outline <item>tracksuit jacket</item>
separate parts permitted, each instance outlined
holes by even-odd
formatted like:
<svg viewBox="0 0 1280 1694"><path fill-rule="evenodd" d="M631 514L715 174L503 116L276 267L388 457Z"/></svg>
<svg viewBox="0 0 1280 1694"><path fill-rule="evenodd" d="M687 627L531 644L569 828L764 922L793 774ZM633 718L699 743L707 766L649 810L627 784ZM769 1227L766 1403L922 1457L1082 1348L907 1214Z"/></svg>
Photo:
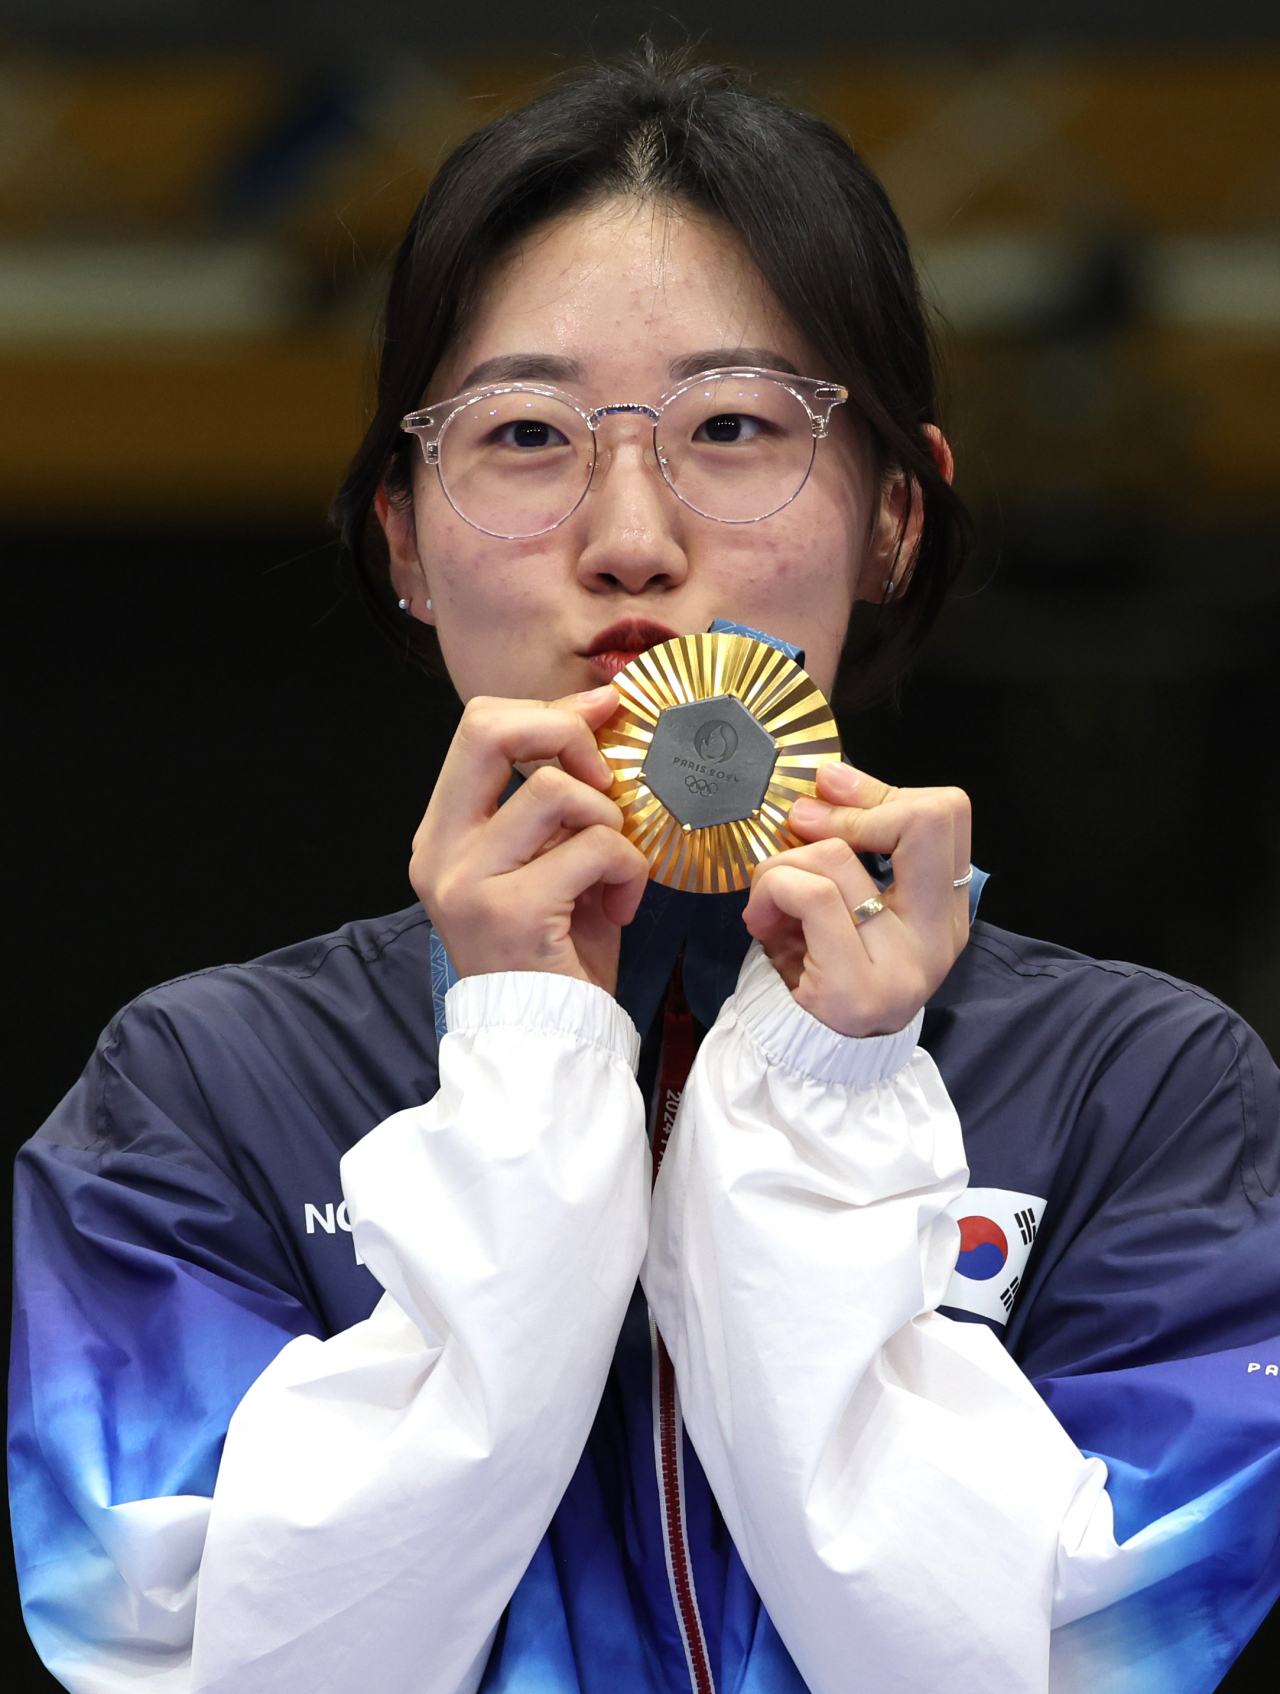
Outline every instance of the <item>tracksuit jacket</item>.
<svg viewBox="0 0 1280 1694"><path fill-rule="evenodd" d="M1151 971L1091 959L982 924L921 1019L898 1034L856 1041L805 1014L741 926L742 896L694 897L651 887L625 938L617 998L567 978L516 972L456 981L420 908L154 989L113 1020L79 1084L20 1157L11 1451L19 1564L28 1624L46 1663L74 1694L460 1694L842 1693L1208 1694L1280 1592L1280 1100L1276 1070L1256 1036L1210 995ZM652 1092L666 983L678 953L692 1010L707 1029L651 1196L643 1083ZM657 1442L659 1332L673 1364L685 1434Z"/></svg>

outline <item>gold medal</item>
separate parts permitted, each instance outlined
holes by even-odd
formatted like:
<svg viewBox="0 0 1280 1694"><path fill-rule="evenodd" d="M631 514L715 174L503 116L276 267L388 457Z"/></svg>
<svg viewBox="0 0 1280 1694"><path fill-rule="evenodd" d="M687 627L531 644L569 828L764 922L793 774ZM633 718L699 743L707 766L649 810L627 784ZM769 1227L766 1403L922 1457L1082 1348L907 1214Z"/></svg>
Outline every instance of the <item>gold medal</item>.
<svg viewBox="0 0 1280 1694"><path fill-rule="evenodd" d="M794 800L815 795L817 768L841 757L840 737L828 703L804 669L768 643L738 634L718 633L678 637L639 654L614 679L622 704L597 734L598 744L615 772L611 796L623 811L623 832L648 858L652 880L689 892L718 893L747 888L754 867L779 852L802 844L786 824Z"/></svg>

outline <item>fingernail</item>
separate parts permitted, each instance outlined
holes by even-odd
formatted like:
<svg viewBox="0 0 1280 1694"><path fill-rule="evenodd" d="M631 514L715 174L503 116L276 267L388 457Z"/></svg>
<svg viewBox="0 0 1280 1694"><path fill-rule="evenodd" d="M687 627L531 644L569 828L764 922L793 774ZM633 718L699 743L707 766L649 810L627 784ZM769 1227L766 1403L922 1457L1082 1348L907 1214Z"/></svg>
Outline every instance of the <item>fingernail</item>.
<svg viewBox="0 0 1280 1694"><path fill-rule="evenodd" d="M576 693L570 697L573 701L587 704L595 701L602 697L606 692L612 690L612 684L607 683L592 689Z"/></svg>
<svg viewBox="0 0 1280 1694"><path fill-rule="evenodd" d="M792 821L800 824L820 822L832 813L834 807L824 802L803 796L793 804L790 816Z"/></svg>

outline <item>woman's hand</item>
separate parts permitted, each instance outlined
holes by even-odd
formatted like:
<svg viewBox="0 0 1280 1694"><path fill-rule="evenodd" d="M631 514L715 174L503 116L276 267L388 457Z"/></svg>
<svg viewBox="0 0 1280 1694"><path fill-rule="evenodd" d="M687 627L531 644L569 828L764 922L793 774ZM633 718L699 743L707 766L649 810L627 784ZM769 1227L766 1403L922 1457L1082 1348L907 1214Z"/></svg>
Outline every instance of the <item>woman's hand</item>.
<svg viewBox="0 0 1280 1694"><path fill-rule="evenodd" d="M852 1037L891 1033L904 1028L942 982L967 941L969 924L968 888L953 886L970 866L970 808L967 795L955 788L898 789L842 764L832 763L819 769L818 800L801 799L793 806L789 823L808 844L770 859L756 870L744 919L801 1005L828 1027ZM880 891L855 855L859 851L892 855L895 882L882 896L885 910L857 926L850 915L853 909Z"/></svg>
<svg viewBox="0 0 1280 1694"><path fill-rule="evenodd" d="M481 697L468 702L413 846L409 878L461 976L520 969L574 976L614 991L622 925L630 921L644 892L648 866L641 852L620 835L621 811L607 796L613 773L597 747L593 732L617 709L617 692L610 685L550 702ZM553 761L539 766L505 806L498 803L517 762Z"/></svg>

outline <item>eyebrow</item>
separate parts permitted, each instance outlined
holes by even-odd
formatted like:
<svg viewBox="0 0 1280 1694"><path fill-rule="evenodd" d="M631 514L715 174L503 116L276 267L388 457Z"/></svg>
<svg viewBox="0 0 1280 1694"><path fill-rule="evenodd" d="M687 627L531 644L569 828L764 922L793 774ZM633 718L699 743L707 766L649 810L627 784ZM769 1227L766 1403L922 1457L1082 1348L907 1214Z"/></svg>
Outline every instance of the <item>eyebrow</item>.
<svg viewBox="0 0 1280 1694"><path fill-rule="evenodd" d="M479 364L470 371L461 385L463 390L486 384L527 380L546 381L553 383L583 381L586 369L579 360L543 353L514 353L494 357Z"/></svg>
<svg viewBox="0 0 1280 1694"><path fill-rule="evenodd" d="M740 346L696 352L673 360L669 368L671 377L678 380L694 377L714 369L749 367L780 371L794 375L799 374L795 366L775 349L748 346Z"/></svg>
<svg viewBox="0 0 1280 1694"><path fill-rule="evenodd" d="M499 355L476 365L464 378L460 391L492 383L538 381L557 383L585 381L585 367L580 360L552 354L528 352ZM669 373L674 380L684 380L714 369L749 367L776 370L795 375L799 374L792 362L773 349L748 346L740 346L699 351L681 356L670 363Z"/></svg>

